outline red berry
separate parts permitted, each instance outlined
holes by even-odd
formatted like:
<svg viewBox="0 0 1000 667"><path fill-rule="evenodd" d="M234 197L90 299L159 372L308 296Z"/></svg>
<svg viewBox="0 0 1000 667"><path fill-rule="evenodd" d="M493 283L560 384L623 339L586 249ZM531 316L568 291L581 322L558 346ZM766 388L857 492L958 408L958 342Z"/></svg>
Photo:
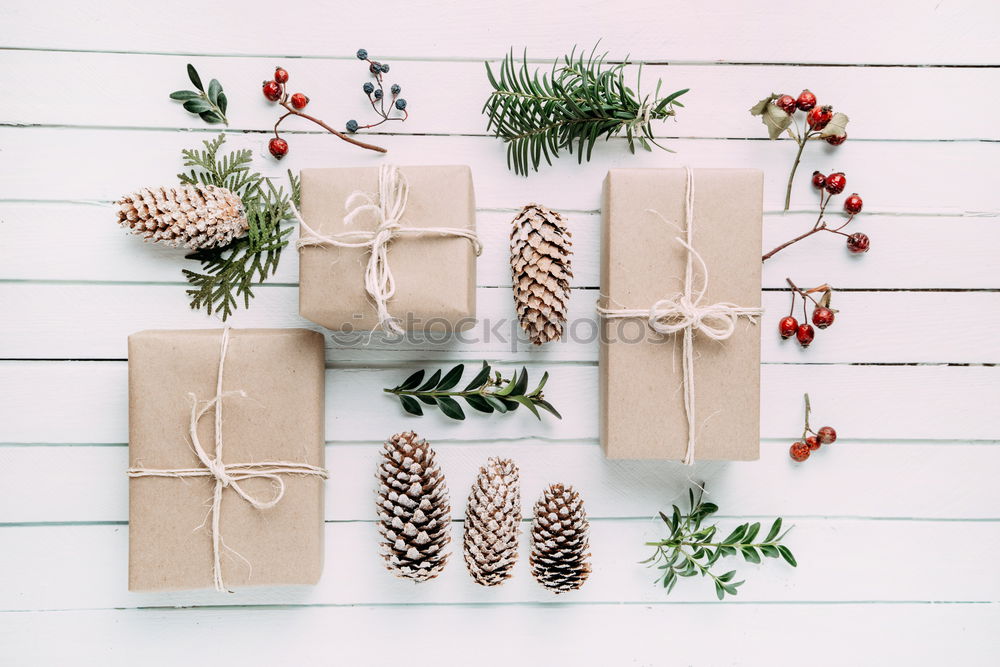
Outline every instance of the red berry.
<svg viewBox="0 0 1000 667"><path fill-rule="evenodd" d="M804 440L808 446L810 450L815 450L820 448L821 444L815 436L810 435Z"/></svg>
<svg viewBox="0 0 1000 667"><path fill-rule="evenodd" d="M815 107L817 102L816 96L812 92L805 88L800 94L796 101L796 105L799 110L805 111L809 111Z"/></svg>
<svg viewBox="0 0 1000 667"><path fill-rule="evenodd" d="M829 426L822 426L817 432L817 438L820 444L830 444L836 441L837 437L835 429Z"/></svg>
<svg viewBox="0 0 1000 667"><path fill-rule="evenodd" d="M288 143L283 139L276 137L270 140L268 147L269 151L275 158L280 159L286 155L288 151Z"/></svg>
<svg viewBox="0 0 1000 667"><path fill-rule="evenodd" d="M309 98L305 95L301 93L295 93L290 98L292 106L297 109L305 108L309 101Z"/></svg>
<svg viewBox="0 0 1000 667"><path fill-rule="evenodd" d="M825 185L826 191L833 195L842 193L846 186L846 177L844 173L840 172L835 172L826 177Z"/></svg>
<svg viewBox="0 0 1000 667"><path fill-rule="evenodd" d="M862 211L863 203L862 198L856 193L854 193L845 199L844 204L844 210L850 214L856 214Z"/></svg>
<svg viewBox="0 0 1000 667"><path fill-rule="evenodd" d="M272 80L264 82L263 87L263 94L269 101L277 101L281 95L281 89L279 85L276 81Z"/></svg>
<svg viewBox="0 0 1000 667"><path fill-rule="evenodd" d="M820 189L824 187L826 179L825 175L818 171L814 171L812 177L812 185L817 188Z"/></svg>
<svg viewBox="0 0 1000 667"><path fill-rule="evenodd" d="M280 67L277 67L274 74L274 80L278 83L286 83L288 80L288 72L284 69Z"/></svg>
<svg viewBox="0 0 1000 667"><path fill-rule="evenodd" d="M822 107L815 107L808 112L807 117L807 123L812 130L823 130L833 117L832 106L824 106Z"/></svg>
<svg viewBox="0 0 1000 667"><path fill-rule="evenodd" d="M802 462L809 458L810 452L810 446L803 442L794 442L790 448L790 455L793 460L797 462Z"/></svg>
<svg viewBox="0 0 1000 667"><path fill-rule="evenodd" d="M794 113L796 109L796 99L787 94L781 96L775 100L775 105L790 115Z"/></svg>
<svg viewBox="0 0 1000 667"><path fill-rule="evenodd" d="M815 334L814 329L811 325L803 323L799 326L796 333L796 337L801 346L805 348L809 346L813 340Z"/></svg>
<svg viewBox="0 0 1000 667"><path fill-rule="evenodd" d="M779 321L779 332L782 339L787 339L794 335L798 328L798 322L793 316L788 316Z"/></svg>
<svg viewBox="0 0 1000 667"><path fill-rule="evenodd" d="M834 146L838 146L845 142L847 138L847 134L846 132L840 135L834 135L825 137L825 141L829 144Z"/></svg>
<svg viewBox="0 0 1000 667"><path fill-rule="evenodd" d="M821 329L825 329L833 323L835 318L834 311L826 307L821 306L814 308L812 315L812 321L815 326Z"/></svg>
<svg viewBox="0 0 1000 667"><path fill-rule="evenodd" d="M855 233L847 238L847 246L850 252L857 254L866 253L869 249L870 241L868 236L862 233Z"/></svg>

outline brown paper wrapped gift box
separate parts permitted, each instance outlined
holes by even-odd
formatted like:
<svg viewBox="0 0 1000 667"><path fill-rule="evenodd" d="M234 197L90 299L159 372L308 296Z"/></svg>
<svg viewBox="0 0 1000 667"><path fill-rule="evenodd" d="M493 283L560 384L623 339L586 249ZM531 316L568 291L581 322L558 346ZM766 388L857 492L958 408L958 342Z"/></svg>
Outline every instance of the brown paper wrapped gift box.
<svg viewBox="0 0 1000 667"><path fill-rule="evenodd" d="M244 391L247 397L229 396L223 399L223 464L278 461L324 465L324 355L322 334L302 329L277 330L231 330L224 368L222 391ZM129 336L129 456L131 468L175 470L202 468L188 433L191 416L191 393L201 401L215 397L221 347L222 330L145 331ZM323 562L324 526L323 478L317 476L285 474L285 495L275 507L257 510L229 488L222 489L219 532L226 546L221 551L221 574L227 588L249 585L311 584L320 578ZM137 591L209 588L213 587L213 549L210 514L215 484L213 477L141 477L129 479L129 590ZM210 457L215 454L214 413L210 412L198 422L198 437ZM267 500L274 496L274 484L268 479L249 479L239 482L247 493Z"/></svg>
<svg viewBox="0 0 1000 667"><path fill-rule="evenodd" d="M601 442L609 459L683 459L687 447L688 429L683 390L682 334L661 335L649 329L645 318L603 320L600 350ZM687 181L685 169L617 169L609 171L604 186L602 242L602 304L609 308L644 309L683 290L687 255L677 237L684 238ZM708 266L709 284L702 303L730 302L746 308L760 308L761 268L762 172L742 169L694 169L693 245ZM734 333L728 340L716 341L693 332L696 441L695 459L753 460L759 457L759 402L760 326L740 316ZM693 281L700 286L702 275L696 268Z"/></svg>
<svg viewBox="0 0 1000 667"><path fill-rule="evenodd" d="M476 256L471 242L459 237L428 234L399 236L391 241L388 250L388 261L396 282L396 294L388 303L389 310L406 330L462 331L473 326L476 309ZM375 309L365 289L364 271L370 252L367 248L307 247L300 248L300 276L299 309L303 317L334 330L369 331L380 325ZM449 227L475 230L475 203L471 172L468 166L399 166L409 186L407 205L400 221L404 227ZM379 167L304 169L301 173L301 214L310 227L326 237L348 232L373 229L377 223L373 216L352 226L345 223L345 203L354 191L373 193L379 192Z"/></svg>

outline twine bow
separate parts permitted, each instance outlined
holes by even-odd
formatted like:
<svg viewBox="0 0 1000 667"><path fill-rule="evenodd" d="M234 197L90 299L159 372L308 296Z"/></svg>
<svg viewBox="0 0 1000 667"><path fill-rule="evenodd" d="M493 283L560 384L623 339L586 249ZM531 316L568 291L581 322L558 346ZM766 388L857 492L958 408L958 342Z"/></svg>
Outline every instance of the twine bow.
<svg viewBox="0 0 1000 667"><path fill-rule="evenodd" d="M370 231L361 230L344 232L331 236L321 234L308 225L297 210L292 208L303 230L296 247L317 246L330 246L344 248L367 248L371 251L364 274L366 292L375 304L379 323L385 332L400 335L404 332L397 319L389 313L388 302L395 294L395 279L390 268L388 250L392 240L404 234L415 235L435 234L465 238L472 243L477 257L482 253L482 245L475 231L470 229L447 227L406 227L401 224L408 198L408 182L395 165L382 164L379 171L379 192L377 201L363 191L354 191L348 197L344 206L349 213L343 218L345 225L350 225L366 214L372 214L377 222L375 229Z"/></svg>
<svg viewBox="0 0 1000 667"><path fill-rule="evenodd" d="M683 291L671 297L659 300L648 309L610 309L598 306L597 313L606 319L646 318L649 328L663 336L682 332L682 380L684 392L684 405L688 426L688 441L683 463L691 466L694 462L697 435L693 338L695 331L713 340L722 341L731 337L735 331L738 318L745 317L754 323L763 310L759 308L745 308L729 302L702 304L709 282L709 270L702 257L693 247L694 175L692 168L686 167L685 229L686 238L675 237L675 241L687 250ZM694 288L695 262L702 277L701 289ZM662 215L654 210L648 210L665 222Z"/></svg>
<svg viewBox="0 0 1000 667"><path fill-rule="evenodd" d="M283 461L271 462L228 464L223 463L222 410L223 399L232 396L247 397L243 390L222 392L224 366L230 339L230 331L227 326L223 331L215 397L199 403L194 393L187 394L192 402L189 426L189 435L194 451L203 467L180 469L152 469L140 467L129 467L128 474L129 478L156 477L185 478L190 477L211 477L215 479L214 495L210 512L213 547L213 572L214 586L217 591L225 591L221 568L221 552L224 547L246 562L244 558L225 545L220 532L220 512L222 493L225 488L231 488L240 497L256 509L263 510L276 506L282 499L285 493L285 484L282 474L312 475L327 479L327 469L309 464ZM198 423L213 408L215 420L215 456L209 456L201 442L198 433ZM256 478L270 480L274 486L274 493L270 499L262 499L248 492L241 486L240 482Z"/></svg>

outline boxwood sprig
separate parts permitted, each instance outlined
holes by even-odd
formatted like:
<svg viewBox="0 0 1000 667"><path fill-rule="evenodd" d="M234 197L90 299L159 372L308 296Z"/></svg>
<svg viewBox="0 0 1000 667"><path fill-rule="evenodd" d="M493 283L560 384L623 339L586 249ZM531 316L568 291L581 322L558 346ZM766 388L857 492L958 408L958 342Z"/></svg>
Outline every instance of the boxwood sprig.
<svg viewBox="0 0 1000 667"><path fill-rule="evenodd" d="M485 413L511 413L520 406L527 408L536 418L541 419L540 409L548 412L561 420L561 414L544 398L543 389L549 377L546 371L535 390L528 392L529 377L526 368L514 372L511 378L504 378L499 371L494 372L489 364L484 361L479 371L463 389L457 390L464 373L464 364L459 364L445 373L438 369L425 380L425 370L418 370L394 388L385 388L384 392L398 396L404 410L411 414L420 416L424 413L420 403L440 408L447 417L458 420L464 420L466 415L458 400L463 400L474 410Z"/></svg>
<svg viewBox="0 0 1000 667"><path fill-rule="evenodd" d="M187 71L189 78L198 91L186 90L173 91L169 96L171 99L183 102L183 107L189 112L198 116L207 123L213 124L222 123L228 126L228 120L226 116L228 101L221 84L215 79L211 79L206 92L199 74L192 64L187 64Z"/></svg>

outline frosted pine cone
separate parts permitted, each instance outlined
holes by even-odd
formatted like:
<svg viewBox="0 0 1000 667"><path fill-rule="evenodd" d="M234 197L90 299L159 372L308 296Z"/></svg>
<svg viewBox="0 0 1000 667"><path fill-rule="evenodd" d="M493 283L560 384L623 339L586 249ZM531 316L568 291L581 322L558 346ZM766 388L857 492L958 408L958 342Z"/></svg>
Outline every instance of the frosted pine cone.
<svg viewBox="0 0 1000 667"><path fill-rule="evenodd" d="M519 469L511 459L491 458L480 470L469 496L466 512L464 542L464 557L468 571L476 582L484 586L495 586L503 583L512 576L518 553L518 539L522 515L520 493Z"/></svg>
<svg viewBox="0 0 1000 667"><path fill-rule="evenodd" d="M450 505L444 477L435 460L435 453L426 440L420 439L414 432L404 432L393 436L385 442L378 470L377 507L379 529L382 539L380 551L388 569L399 577L421 582L434 578L440 574L446 564L449 554L445 549L450 541Z"/></svg>
<svg viewBox="0 0 1000 667"><path fill-rule="evenodd" d="M555 483L545 490L534 508L534 518L531 531L532 543L530 562L532 574L543 587L558 594L580 588L591 573L589 546L589 525L580 495L571 488Z"/></svg>
<svg viewBox="0 0 1000 667"><path fill-rule="evenodd" d="M511 263L516 310L521 325L534 345L538 345L561 338L566 317L570 292L572 241L565 219L558 213L538 204L529 204L514 219L510 237Z"/></svg>
<svg viewBox="0 0 1000 667"><path fill-rule="evenodd" d="M227 189L209 185L183 185L173 188L145 188L124 197L117 202L119 224L148 241L159 242L172 247L182 246L193 250L225 246L248 231L248 224L240 198Z"/></svg>

